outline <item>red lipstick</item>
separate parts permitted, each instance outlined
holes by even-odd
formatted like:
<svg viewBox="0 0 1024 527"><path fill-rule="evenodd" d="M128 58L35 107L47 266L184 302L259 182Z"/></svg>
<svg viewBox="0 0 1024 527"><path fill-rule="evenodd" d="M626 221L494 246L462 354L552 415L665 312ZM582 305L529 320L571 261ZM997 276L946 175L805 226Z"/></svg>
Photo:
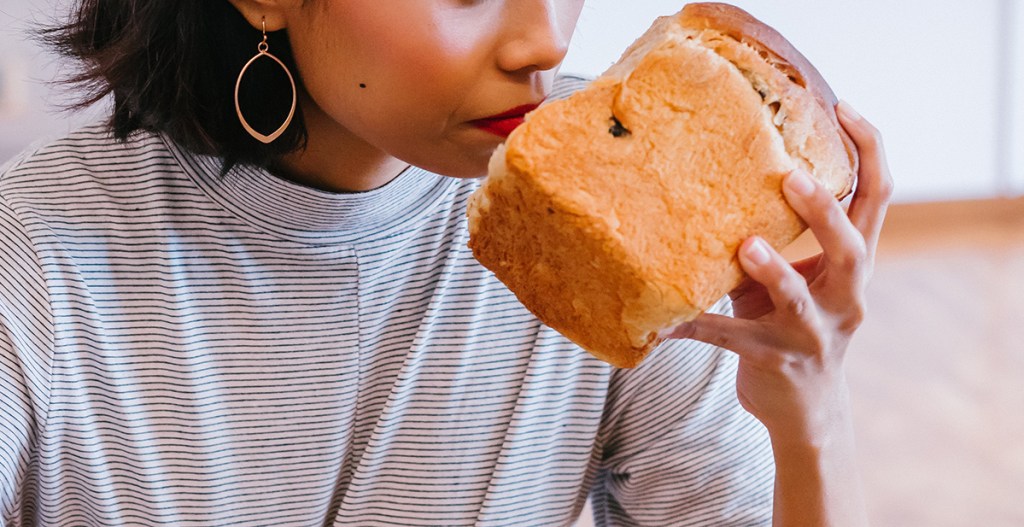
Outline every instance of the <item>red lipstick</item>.
<svg viewBox="0 0 1024 527"><path fill-rule="evenodd" d="M499 114L484 118L471 121L469 123L480 129L501 137L506 138L511 134L513 130L524 122L526 114L537 108L540 104L529 104L513 108Z"/></svg>

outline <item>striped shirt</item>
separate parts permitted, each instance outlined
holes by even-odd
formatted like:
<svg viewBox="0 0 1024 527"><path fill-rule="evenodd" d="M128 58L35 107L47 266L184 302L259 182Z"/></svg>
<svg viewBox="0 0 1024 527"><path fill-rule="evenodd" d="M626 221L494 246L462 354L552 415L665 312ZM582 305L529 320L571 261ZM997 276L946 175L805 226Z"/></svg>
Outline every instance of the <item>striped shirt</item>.
<svg viewBox="0 0 1024 527"><path fill-rule="evenodd" d="M479 182L447 178L412 167L380 190L338 195L300 186L244 165L219 177L219 160L188 153L158 134L138 133L122 144L97 124L22 155L0 173L0 526L75 526L572 525L590 495L597 525L764 525L770 523L773 468L767 433L736 401L734 355L695 341L666 342L635 370L618 370L598 361L534 318L467 250L466 201Z"/></svg>

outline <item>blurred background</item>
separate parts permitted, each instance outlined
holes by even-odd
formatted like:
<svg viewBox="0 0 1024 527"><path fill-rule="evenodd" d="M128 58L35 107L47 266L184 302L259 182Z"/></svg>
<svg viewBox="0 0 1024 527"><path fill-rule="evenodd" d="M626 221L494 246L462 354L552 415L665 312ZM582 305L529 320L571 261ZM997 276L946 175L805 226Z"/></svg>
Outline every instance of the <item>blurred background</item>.
<svg viewBox="0 0 1024 527"><path fill-rule="evenodd" d="M838 94L882 130L898 190L880 244L875 276L869 294L869 314L850 351L849 366L854 395L862 471L874 526L995 527L1024 526L1024 214L1024 0L927 1L753 0L733 2L779 30L816 65ZM64 12L69 0L4 0L0 5L0 164L34 142L48 140L103 115L104 105L74 115L56 111L69 95L46 82L69 68L26 37L31 24ZM597 76L658 16L677 12L685 2L678 0L588 0L563 72ZM794 258L816 250L814 240L806 236L787 250Z"/></svg>

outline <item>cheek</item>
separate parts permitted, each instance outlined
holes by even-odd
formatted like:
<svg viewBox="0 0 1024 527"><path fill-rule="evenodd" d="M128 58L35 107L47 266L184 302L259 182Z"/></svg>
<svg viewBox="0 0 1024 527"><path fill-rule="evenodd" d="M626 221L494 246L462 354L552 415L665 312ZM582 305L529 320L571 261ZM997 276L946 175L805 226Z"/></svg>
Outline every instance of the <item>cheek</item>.
<svg viewBox="0 0 1024 527"><path fill-rule="evenodd" d="M472 21L445 20L428 11L429 1L385 1L381 7L345 11L350 2L339 0L331 3L320 19L295 26L291 34L297 64L309 95L321 116L368 144L411 163L444 173L480 175L493 145L477 156L451 140L451 133L464 118L468 101L479 97L478 89L484 76L489 52L488 24L479 17ZM458 166L431 166L440 160L460 159ZM395 30L395 19L404 20L400 30Z"/></svg>
<svg viewBox="0 0 1024 527"><path fill-rule="evenodd" d="M299 37L295 38L296 60L312 97L325 109L339 105L364 105L368 103L403 106L402 101L408 101L414 107L428 102L435 106L446 106L443 96L449 92L460 92L459 88L478 68L475 50L479 48L476 28L469 24L456 25L443 23L435 18L406 13L399 19L408 21L399 30L394 27L395 14L387 14L398 7L391 6L372 9L346 9L339 7L321 15L321 21L304 28L297 28ZM323 19L344 21L333 26L323 23Z"/></svg>

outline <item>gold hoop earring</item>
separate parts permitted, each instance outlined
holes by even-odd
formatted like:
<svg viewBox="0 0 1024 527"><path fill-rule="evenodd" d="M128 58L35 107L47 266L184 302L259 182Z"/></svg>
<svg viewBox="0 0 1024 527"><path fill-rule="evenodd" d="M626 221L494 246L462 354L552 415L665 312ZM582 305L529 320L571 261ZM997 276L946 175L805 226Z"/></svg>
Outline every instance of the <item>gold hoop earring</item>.
<svg viewBox="0 0 1024 527"><path fill-rule="evenodd" d="M297 92L295 83L291 73L285 64L278 58L269 52L269 47L267 39L265 16L262 21L263 31L263 39L257 47L258 53L248 61L241 71L236 82L234 99L237 115L244 129L254 138L265 144L271 143L283 134L292 121L297 105ZM264 135L253 129L244 116L239 103L239 92L242 79L249 67L255 62L264 57L271 59L277 63L286 73L291 84L292 90L292 98L291 107L287 117L282 125L269 135Z"/></svg>

